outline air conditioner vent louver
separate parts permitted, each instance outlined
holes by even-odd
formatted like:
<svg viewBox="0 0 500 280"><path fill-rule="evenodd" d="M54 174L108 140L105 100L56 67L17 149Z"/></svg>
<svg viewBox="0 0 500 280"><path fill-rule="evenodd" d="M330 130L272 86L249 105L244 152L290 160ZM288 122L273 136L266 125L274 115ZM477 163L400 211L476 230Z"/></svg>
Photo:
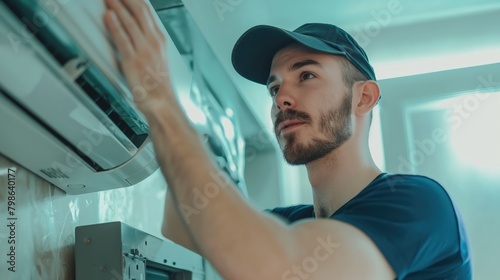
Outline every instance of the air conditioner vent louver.
<svg viewBox="0 0 500 280"><path fill-rule="evenodd" d="M109 83L106 79L102 78L105 75L99 75L99 71L91 65L82 75L75 80L75 81L80 87L92 100L108 117L125 135L136 147L140 147L146 139L148 135L149 128L123 99Z"/></svg>

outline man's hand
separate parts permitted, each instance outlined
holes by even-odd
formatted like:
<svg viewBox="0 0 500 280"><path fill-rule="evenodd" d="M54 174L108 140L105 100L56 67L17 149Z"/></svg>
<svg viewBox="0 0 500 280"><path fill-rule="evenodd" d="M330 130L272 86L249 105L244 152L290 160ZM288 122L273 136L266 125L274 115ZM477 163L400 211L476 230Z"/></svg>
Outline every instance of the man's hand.
<svg viewBox="0 0 500 280"><path fill-rule="evenodd" d="M167 61L166 37L162 30L158 25L148 4L142 0L104 0L108 9L104 15L104 22L109 31L121 57L121 64L122 70L129 83L129 87L133 94L136 103L139 109L147 116L166 102L165 95L168 93L173 93L170 82Z"/></svg>

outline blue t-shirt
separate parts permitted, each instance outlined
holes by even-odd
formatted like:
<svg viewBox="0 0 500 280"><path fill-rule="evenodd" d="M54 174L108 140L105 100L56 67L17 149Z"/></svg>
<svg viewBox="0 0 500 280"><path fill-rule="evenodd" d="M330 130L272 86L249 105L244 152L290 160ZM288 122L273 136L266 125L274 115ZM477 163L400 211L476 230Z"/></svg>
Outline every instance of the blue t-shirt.
<svg viewBox="0 0 500 280"><path fill-rule="evenodd" d="M378 247L394 270L398 279L412 280L419 279L468 280L472 279L472 273L468 242L464 226L461 217L444 188L437 182L427 177L415 175L391 175L383 173L376 178L357 195L336 211L330 218L348 223L358 228L370 237ZM277 208L269 211L283 218L290 223L307 218L315 218L314 210L312 205L300 205L291 207Z"/></svg>

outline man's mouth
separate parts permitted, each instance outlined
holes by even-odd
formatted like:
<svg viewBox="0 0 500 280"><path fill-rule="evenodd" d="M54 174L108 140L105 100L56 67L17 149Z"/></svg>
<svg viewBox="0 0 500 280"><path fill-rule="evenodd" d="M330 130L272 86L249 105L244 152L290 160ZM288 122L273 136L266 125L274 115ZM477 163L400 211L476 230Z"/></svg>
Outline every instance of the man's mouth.
<svg viewBox="0 0 500 280"><path fill-rule="evenodd" d="M305 121L297 120L287 120L282 122L281 122L278 128L278 130L280 134L288 132L292 130L301 126L306 123Z"/></svg>

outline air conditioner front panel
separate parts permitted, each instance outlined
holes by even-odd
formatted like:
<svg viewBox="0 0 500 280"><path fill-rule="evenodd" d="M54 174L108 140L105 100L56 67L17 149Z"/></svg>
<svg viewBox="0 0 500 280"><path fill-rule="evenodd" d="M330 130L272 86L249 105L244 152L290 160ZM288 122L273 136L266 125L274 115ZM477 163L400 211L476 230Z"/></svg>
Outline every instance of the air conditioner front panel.
<svg viewBox="0 0 500 280"><path fill-rule="evenodd" d="M62 143L44 128L39 125L1 93L0 96L0 129L3 133L0 142L0 153L14 160L36 174L70 194L80 194L118 188L137 183L152 174L158 167L149 142L139 149L138 153L129 161L114 169L102 172L95 172L76 154ZM132 176L135 180L127 180Z"/></svg>
<svg viewBox="0 0 500 280"><path fill-rule="evenodd" d="M138 150L134 147L126 148L112 135L102 122L98 119L71 94L68 94L68 90L48 71L43 71L43 67L36 67L39 62L33 55L30 59L23 60L28 64L22 66L33 65L29 67L14 67L0 70L0 83L5 87L7 92L12 94L15 99L53 129L66 138L70 142L105 170L113 168L122 164L131 158ZM16 85L24 80L32 80L38 78L31 91L21 92L16 89ZM14 58L6 62L13 64L17 61L19 65L20 59ZM18 78L9 79L11 75ZM40 69L43 73L35 73ZM24 52L24 56L29 54Z"/></svg>
<svg viewBox="0 0 500 280"><path fill-rule="evenodd" d="M74 153L68 149L51 134L41 127L22 111L2 95L0 95L0 128L3 133L0 145L0 152L14 160L51 183L64 189L67 185L75 185L84 183L77 178L87 175L89 178L94 177L95 172L88 166ZM127 183L114 176L106 176L99 179L98 184L102 186L117 184L119 182L121 186ZM84 182L85 187L93 185L92 183Z"/></svg>

